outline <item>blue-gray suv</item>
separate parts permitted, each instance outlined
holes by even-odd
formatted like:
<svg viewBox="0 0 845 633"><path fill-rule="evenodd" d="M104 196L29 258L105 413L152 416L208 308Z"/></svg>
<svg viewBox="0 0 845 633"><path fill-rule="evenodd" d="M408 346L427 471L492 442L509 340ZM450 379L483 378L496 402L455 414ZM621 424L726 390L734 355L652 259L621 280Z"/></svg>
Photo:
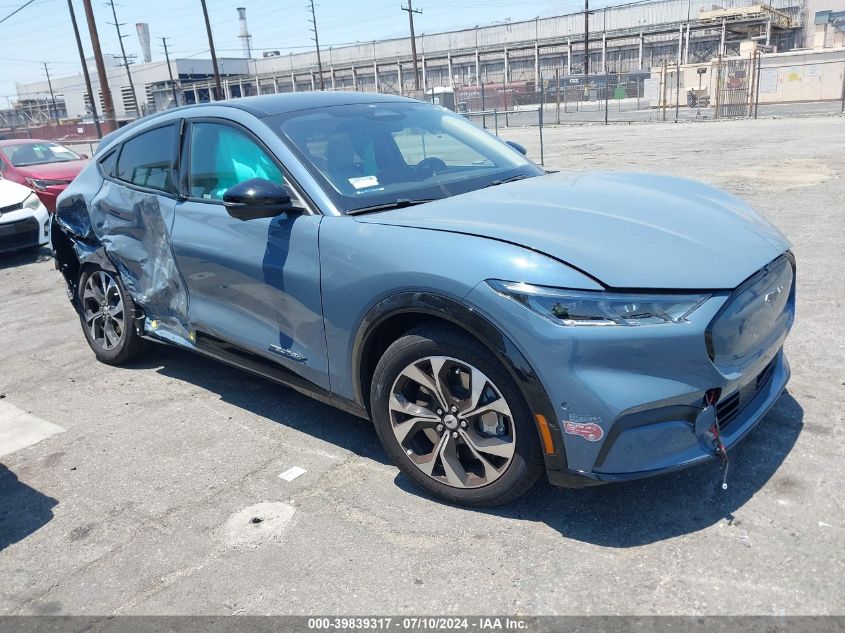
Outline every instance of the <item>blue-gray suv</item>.
<svg viewBox="0 0 845 633"><path fill-rule="evenodd" d="M102 362L118 364L133 360L154 340L186 348L258 374L373 422L385 449L409 480L450 502L481 505L508 502L524 492L545 472L554 484L573 486L643 477L721 458L761 420L786 387L789 371L782 349L795 315L795 263L785 236L743 202L710 186L675 178L621 173L548 174L525 158L522 146L505 143L453 112L422 102L377 94L300 93L190 106L140 120L104 138L95 157L60 198L52 229L53 252L89 344Z"/></svg>

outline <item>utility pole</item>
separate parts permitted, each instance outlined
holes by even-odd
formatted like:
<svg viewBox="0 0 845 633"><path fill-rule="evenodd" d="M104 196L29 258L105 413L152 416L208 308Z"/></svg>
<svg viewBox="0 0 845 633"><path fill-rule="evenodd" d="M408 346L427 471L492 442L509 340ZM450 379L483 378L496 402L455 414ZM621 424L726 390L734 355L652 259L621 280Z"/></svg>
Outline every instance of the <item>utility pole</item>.
<svg viewBox="0 0 845 633"><path fill-rule="evenodd" d="M45 72L52 103L53 108L53 112L55 116L55 122L57 126L59 121L58 108L54 93L52 88L51 79L48 67L46 62L43 62Z"/></svg>
<svg viewBox="0 0 845 633"><path fill-rule="evenodd" d="M123 23L119 23L116 14L114 0L109 0L108 4L110 5L113 15L114 20L113 26L115 26L123 60L131 92L132 100L136 116L140 117L140 110L137 103L137 96L135 90L123 41L123 35L121 34L120 27Z"/></svg>
<svg viewBox="0 0 845 633"><path fill-rule="evenodd" d="M585 0L585 6L584 13L585 25L584 44L585 52L584 50L585 59L584 66L585 84L586 84L589 71L589 14L590 16L589 7L589 0Z"/></svg>
<svg viewBox="0 0 845 633"><path fill-rule="evenodd" d="M414 14L422 14L422 9L414 9L412 5L412 0L408 0L408 6L401 6L400 9L408 13L410 30L411 47L414 71L414 76L415 90L420 91L420 86L418 68L418 62L415 38L414 23Z"/></svg>
<svg viewBox="0 0 845 633"><path fill-rule="evenodd" d="M91 5L91 0L82 0L87 22L98 74L98 81L100 85L100 91L102 95L104 110L104 119L108 126L110 122L112 130L117 128L116 123L114 107L104 63L97 30L96 24ZM92 106L96 101L95 95L91 94Z"/></svg>
<svg viewBox="0 0 845 633"><path fill-rule="evenodd" d="M78 27L73 6L72 0L68 0L68 6L79 55L82 66L85 83L90 103L92 116L98 138L102 138L102 132L93 93L91 82Z"/></svg>
<svg viewBox="0 0 845 633"><path fill-rule="evenodd" d="M163 46L169 75L174 103L174 107L178 107L179 104L176 86L173 76L172 69L170 65L169 54L167 44L167 37L163 37L161 38Z"/></svg>
<svg viewBox="0 0 845 633"><path fill-rule="evenodd" d="M209 45L217 93L217 97L220 98L223 94L223 93L217 59L214 46L211 28L206 5L206 0L200 0L202 7Z"/></svg>
<svg viewBox="0 0 845 633"><path fill-rule="evenodd" d="M322 67L317 25L314 4L314 0L310 0L310 6L312 29L311 29L314 34L313 39L315 43L318 67L319 81L321 91L325 89L324 84L323 72Z"/></svg>

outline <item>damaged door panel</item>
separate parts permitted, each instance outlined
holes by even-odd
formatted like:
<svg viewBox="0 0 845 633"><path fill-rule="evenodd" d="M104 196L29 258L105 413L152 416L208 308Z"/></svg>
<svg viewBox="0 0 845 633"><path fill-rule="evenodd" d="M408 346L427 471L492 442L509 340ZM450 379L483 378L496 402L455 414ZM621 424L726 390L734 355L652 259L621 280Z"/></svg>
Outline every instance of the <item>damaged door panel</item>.
<svg viewBox="0 0 845 633"><path fill-rule="evenodd" d="M104 185L91 202L91 223L106 253L118 272L124 285L144 314L146 332L160 338L191 346L194 338L187 316L187 293L170 248L170 236L176 200L170 197L131 189L105 180Z"/></svg>
<svg viewBox="0 0 845 633"><path fill-rule="evenodd" d="M59 261L74 296L82 265L91 263L118 273L124 286L144 315L143 328L148 334L182 345L193 346L193 334L187 318L187 294L170 248L170 233L177 196L175 171L178 153L178 124L172 123L140 134L109 153L100 163L102 184L88 201L81 195L68 196L59 203L55 222L60 231L53 239ZM88 169L82 177L96 178L101 175ZM69 257L68 241L73 246L76 262Z"/></svg>

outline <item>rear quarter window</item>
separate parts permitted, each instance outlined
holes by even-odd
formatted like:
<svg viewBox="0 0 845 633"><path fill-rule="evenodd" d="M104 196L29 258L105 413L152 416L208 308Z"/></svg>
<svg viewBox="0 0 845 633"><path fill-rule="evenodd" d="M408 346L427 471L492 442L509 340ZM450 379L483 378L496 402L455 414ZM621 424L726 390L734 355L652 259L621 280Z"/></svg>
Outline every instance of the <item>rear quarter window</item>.
<svg viewBox="0 0 845 633"><path fill-rule="evenodd" d="M177 125L169 125L138 134L124 142L116 164L116 178L131 184L170 193L177 193L173 179L174 167L177 151Z"/></svg>
<svg viewBox="0 0 845 633"><path fill-rule="evenodd" d="M111 177L116 177L116 167L117 163L118 149L114 149L99 161L100 169L103 175Z"/></svg>

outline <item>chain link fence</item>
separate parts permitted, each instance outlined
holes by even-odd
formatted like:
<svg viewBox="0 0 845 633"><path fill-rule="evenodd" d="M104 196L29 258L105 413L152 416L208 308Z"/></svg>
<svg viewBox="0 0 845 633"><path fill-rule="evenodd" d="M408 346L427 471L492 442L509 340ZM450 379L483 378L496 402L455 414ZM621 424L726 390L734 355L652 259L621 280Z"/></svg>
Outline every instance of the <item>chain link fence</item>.
<svg viewBox="0 0 845 633"><path fill-rule="evenodd" d="M758 54L742 58L718 58L706 63L688 65L666 64L648 71L591 75L562 75L558 69L551 76L543 74L539 86L532 81L489 83L454 88L454 109L493 128L538 125L541 106L544 124L611 123L721 119L770 115L795 116L842 112L845 108L845 61L830 61L798 64L777 63Z"/></svg>

